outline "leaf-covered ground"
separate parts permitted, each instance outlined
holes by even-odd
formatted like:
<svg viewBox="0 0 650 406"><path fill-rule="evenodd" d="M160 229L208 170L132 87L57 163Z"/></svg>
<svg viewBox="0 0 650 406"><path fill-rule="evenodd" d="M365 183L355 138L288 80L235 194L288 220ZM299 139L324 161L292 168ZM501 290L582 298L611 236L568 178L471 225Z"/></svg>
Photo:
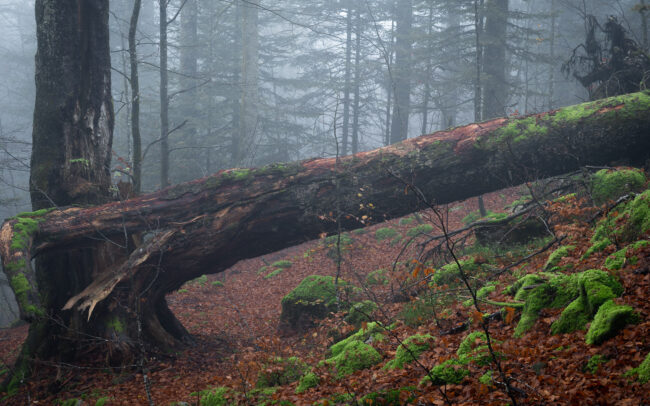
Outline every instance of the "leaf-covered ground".
<svg viewBox="0 0 650 406"><path fill-rule="evenodd" d="M151 356L146 362L151 394L157 406L180 402L197 405L203 390L221 387L228 404L507 404L512 403L494 362L469 362L465 367L470 373L457 384L435 385L419 382L435 366L456 357L457 348L471 331L480 331L482 315L467 301L467 291L461 286L429 286L428 281L440 268L440 260L448 253L444 246L430 264L421 257L442 240L425 243L429 236L441 235L439 220L429 209L416 215L369 227L360 232L346 233L342 247L341 277L363 289L359 296L380 304L372 319L394 327L384 333L384 339L370 342L382 357L380 363L340 379L331 367L319 363L328 356L330 346L356 329L344 321L343 311L301 334L278 329L282 298L308 275L335 275L337 271L334 240L325 238L262 257L241 262L224 273L199 278L168 297L171 308L196 339L197 345L177 354ZM623 284L623 294L614 301L634 307L641 321L628 326L604 344L590 346L585 343L585 330L553 336L550 326L559 316L563 309L543 309L531 330L520 338L512 338L521 311L480 302L482 313L495 315L488 324L492 344L518 404L597 404L636 405L650 403L650 383L641 384L628 372L639 365L650 350L650 245L634 250L635 261L625 261L621 269L612 272ZM462 259L471 254L477 262L485 262L490 270L471 280L483 284L489 278L496 287L484 298L497 303L514 301L502 291L524 274L541 272L554 249L570 243L576 248L558 262L559 272L570 274L602 267L609 255L617 250L616 243L581 260L590 246L596 210L575 197L548 204L549 219L561 241L523 261L552 241L548 237L514 249L470 250L474 238L463 233L454 237L454 252ZM108 405L147 405L142 372L131 368L109 370L101 366L101 353L81 365L39 365L34 378L23 386L18 394L3 401L9 404L52 404L78 398L91 406L104 399ZM319 385L296 395L297 381L270 389L255 388L260 374L282 372L272 359L298 357L319 377ZM435 338L415 362L407 363L403 369L384 369L395 356L400 342L415 334L429 334ZM10 365L28 331L24 326L0 331L0 363ZM463 218L478 210L476 198L441 208L447 230L463 228ZM485 195L486 208L495 213L507 212L504 208L528 192L520 187ZM389 285L367 285L367 275L384 268ZM399 286L410 286L411 297L401 295L405 301L394 301ZM404 249L415 228L427 232ZM405 312L405 308L421 310Z"/></svg>

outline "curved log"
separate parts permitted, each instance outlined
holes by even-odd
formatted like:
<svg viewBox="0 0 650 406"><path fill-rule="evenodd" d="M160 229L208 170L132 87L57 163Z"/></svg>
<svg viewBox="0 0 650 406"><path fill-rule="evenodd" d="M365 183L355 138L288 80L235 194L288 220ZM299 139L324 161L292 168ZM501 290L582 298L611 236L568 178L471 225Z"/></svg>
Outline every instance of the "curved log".
<svg viewBox="0 0 650 406"><path fill-rule="evenodd" d="M419 137L391 146L342 158L315 159L254 169L233 169L126 201L85 208L71 207L23 215L6 221L0 232L0 253L20 305L22 318L32 320L66 311L87 312L87 327L104 323L115 314L116 304L147 307L143 328L149 344L156 346L172 346L187 338L187 333L167 308L164 295L201 274L221 272L242 259L255 257L301 243L337 229L335 207L342 208L342 229L352 229L412 212L419 209L416 197L405 188L405 181L414 185L437 204L444 204L532 180L569 172L585 165L600 165L623 160L631 164L644 163L650 156L650 92L640 92L525 117L496 119ZM88 270L86 287L81 292L70 292L61 308L40 309L38 298L48 287L37 287L29 264L34 256L59 257L74 247L96 244L109 241L123 248L124 256ZM125 335L133 337L134 317L122 311L120 322L126 324ZM143 234L143 242L127 249L131 235ZM96 329L95 334L115 333L115 328Z"/></svg>

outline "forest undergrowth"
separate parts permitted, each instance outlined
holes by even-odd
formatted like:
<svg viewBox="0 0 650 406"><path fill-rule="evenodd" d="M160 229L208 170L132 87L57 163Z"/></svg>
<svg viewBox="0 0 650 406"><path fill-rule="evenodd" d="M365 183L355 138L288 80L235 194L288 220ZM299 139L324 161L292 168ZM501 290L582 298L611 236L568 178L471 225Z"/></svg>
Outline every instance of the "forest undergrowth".
<svg viewBox="0 0 650 406"><path fill-rule="evenodd" d="M554 193L547 200L535 199L534 187L525 185L487 194L483 199L489 216L480 220L476 198L342 234L340 238L323 238L262 257L243 261L222 274L208 275L189 282L168 298L171 309L194 336L198 344L180 353L150 355L147 361L154 404L223 405L446 404L596 404L637 405L650 403L650 383L641 383L636 370L650 351L650 249L648 229L632 237L616 234L630 219L615 219L634 196L617 204L610 200L597 207L588 193ZM93 354L86 364L38 363L33 379L23 385L19 393L4 400L5 404L124 405L148 404L141 373L128 368L104 368L101 354ZM340 310L306 329L279 328L282 299L309 275L336 275L339 269L341 279L357 287L351 294L355 302L372 301L375 305L361 309L354 319L340 296ZM526 211L529 220L542 219L543 231L535 230L522 242L478 244L471 228L455 234L476 219L488 225L512 215L514 209ZM631 306L634 316L619 323L616 334L590 346L585 340L597 315L589 284L612 278L610 306ZM370 363L343 373L343 365L333 360L334 344L359 331L362 337L354 344L379 354ZM13 362L28 331L26 326L0 330L0 372ZM561 306L533 303L534 292L556 286L558 276L578 293ZM582 324L574 331L558 333L557 320L574 317ZM600 220L614 218L605 231ZM604 273L584 273L595 268Z"/></svg>

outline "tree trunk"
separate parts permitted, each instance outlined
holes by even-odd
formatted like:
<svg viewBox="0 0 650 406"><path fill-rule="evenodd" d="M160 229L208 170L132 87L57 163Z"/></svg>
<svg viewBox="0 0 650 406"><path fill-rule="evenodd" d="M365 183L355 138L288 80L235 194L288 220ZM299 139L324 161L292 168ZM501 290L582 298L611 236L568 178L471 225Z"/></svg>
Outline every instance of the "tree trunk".
<svg viewBox="0 0 650 406"><path fill-rule="evenodd" d="M108 0L74 1L36 0L35 11L37 25L36 86L30 183L32 206L36 210L57 206L100 204L110 200L110 164L114 118L112 102L108 19L109 15ZM23 237L37 226L38 219L23 218L17 221L24 234L9 240L15 252L2 250L5 271L19 303L21 317L32 322L27 340L17 361L10 387L17 384L23 375L27 375L31 360L64 357L74 350L66 340L97 332L95 321L88 323L82 313L76 311L62 313L61 308L70 296L92 282L93 275L99 274L118 260L123 260L117 251L103 241L87 242L60 252L44 252L34 259L30 254L31 241ZM45 295L41 296L28 286L38 286Z"/></svg>
<svg viewBox="0 0 650 406"><path fill-rule="evenodd" d="M340 204L342 229L347 230L403 215L418 209L418 200L407 184L412 184L428 198L441 205L527 181L565 173L586 165L601 165L625 159L631 164L643 163L650 155L650 91L598 101L547 113L512 119L501 118L407 140L395 145L342 158L338 164L335 158L317 159L287 164L274 164L256 169L233 169L126 201L88 208L74 207L24 215L7 221L0 231L0 253L10 278L31 274L29 257L67 253L68 262L75 252L94 240L110 240L125 247L124 233L146 233L141 244L131 249L129 257L122 261L107 261L106 267L91 262L78 291L63 286L58 307L49 306L45 311L39 297L49 297L52 286L36 284L30 276L22 287L13 286L18 298L23 319L38 320L44 314L61 319L71 312L87 315L74 326L76 331L106 338L104 344L115 355L125 352L138 341L131 327L142 317L143 337L147 344L159 348L176 347L190 338L166 305L165 294L179 288L185 282L206 273L222 272L240 260L273 252L337 230L337 222L331 213ZM56 277L63 277L66 268L59 268ZM142 312L129 311L139 304Z"/></svg>
<svg viewBox="0 0 650 406"><path fill-rule="evenodd" d="M141 0L135 0L133 6L130 22L128 38L130 67L131 103L132 114L131 123L131 129L133 145L133 192L137 195L141 194L142 180L142 144L140 130L140 92L137 53L136 35L141 6Z"/></svg>
<svg viewBox="0 0 650 406"><path fill-rule="evenodd" d="M247 160L251 160L257 134L259 130L258 116L259 92L259 34L258 30L259 12L259 0L242 2L241 9L241 39L242 43L241 78L240 106L239 117L239 131L237 143L238 147L235 154L233 163L237 166L245 165Z"/></svg>
<svg viewBox="0 0 650 406"><path fill-rule="evenodd" d="M348 5L346 11L346 34L345 57L344 87L343 108L342 146L342 156L348 155L349 141L350 117L350 104L351 82L351 76L352 66L351 62L352 56L352 6L351 8L352 1L348 0Z"/></svg>
<svg viewBox="0 0 650 406"><path fill-rule="evenodd" d="M354 88L353 111L352 138L351 144L352 154L355 154L359 152L359 130L360 108L360 93L361 71L360 63L361 57L361 38L362 32L361 7L357 7L355 19L356 21L355 44Z"/></svg>
<svg viewBox="0 0 650 406"><path fill-rule="evenodd" d="M506 54L508 9L508 0L488 0L486 7L485 31L484 33L483 72L485 76L483 82L483 104L482 119L488 119L505 116L509 87L506 77Z"/></svg>
<svg viewBox="0 0 650 406"><path fill-rule="evenodd" d="M393 73L393 81L394 105L391 126L390 143L393 144L401 141L407 139L410 110L411 72L412 72L411 63L412 44L413 40L412 35L412 29L413 11L412 0L399 0L397 4L396 15L395 52L395 61Z"/></svg>
<svg viewBox="0 0 650 406"><path fill-rule="evenodd" d="M168 86L168 47L167 28L168 24L167 19L167 10L168 0L159 0L159 55L160 65L159 69L160 73L160 117L161 121L160 128L160 146L161 152L160 163L161 167L160 172L160 189L164 188L169 185L169 144L168 140L169 134L169 109Z"/></svg>

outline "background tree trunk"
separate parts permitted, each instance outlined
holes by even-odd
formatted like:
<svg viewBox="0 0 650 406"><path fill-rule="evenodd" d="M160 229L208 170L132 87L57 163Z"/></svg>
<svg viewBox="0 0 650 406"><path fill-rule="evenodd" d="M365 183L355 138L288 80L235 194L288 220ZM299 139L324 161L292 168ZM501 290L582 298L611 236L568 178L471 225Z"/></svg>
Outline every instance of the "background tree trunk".
<svg viewBox="0 0 650 406"><path fill-rule="evenodd" d="M508 0L488 0L486 4L485 30L483 37L484 44L483 61L483 69L484 77L483 81L482 104L482 120L498 117L506 116L506 105L508 97L509 87L506 77L506 50L507 46Z"/></svg>
<svg viewBox="0 0 650 406"><path fill-rule="evenodd" d="M141 194L142 180L142 143L140 131L140 92L138 66L136 37L137 29L141 7L141 0L134 0L133 8L130 21L128 38L130 67L131 103L132 114L131 123L131 130L133 145L133 192L137 195Z"/></svg>
<svg viewBox="0 0 650 406"><path fill-rule="evenodd" d="M395 55L395 62L393 71L394 101L393 111L391 124L390 143L393 144L405 140L408 136L408 128L410 113L411 71L412 49L412 31L413 9L412 0L398 0L396 10Z"/></svg>
<svg viewBox="0 0 650 406"><path fill-rule="evenodd" d="M329 213L340 203L342 229L353 229L418 210L418 200L405 183L411 184L427 197L441 205L523 182L569 172L585 165L601 165L625 159L631 164L642 164L650 155L650 91L598 101L566 109L515 119L497 119L411 139L395 145L342 158L338 165L335 158L309 160L287 164L273 164L259 169L234 169L133 199L85 209L74 207L29 215L7 221L0 231L0 254L9 277L32 274L26 258L48 256L59 261L53 279L64 278L71 266L93 271L78 274L80 290L69 286L48 284L27 276L29 285L17 294L23 318L37 319L46 304L46 315L57 320L70 320L69 314L80 315L64 340L50 323L43 326L49 342L84 343L82 333L106 339L94 345L107 346L111 355L129 354L129 347L139 340L132 329L139 317L143 322L143 339L147 344L159 348L175 347L191 338L167 307L164 295L202 274L222 272L240 260L276 251L337 230L338 224ZM145 243L129 248L129 258L102 256L93 260L76 254L92 241L107 240L127 247L126 234L145 232ZM37 229L21 232L27 219L35 220ZM57 297L56 303L40 303L39 297ZM13 243L17 237L24 242L19 248ZM28 346L34 336L30 330Z"/></svg>

